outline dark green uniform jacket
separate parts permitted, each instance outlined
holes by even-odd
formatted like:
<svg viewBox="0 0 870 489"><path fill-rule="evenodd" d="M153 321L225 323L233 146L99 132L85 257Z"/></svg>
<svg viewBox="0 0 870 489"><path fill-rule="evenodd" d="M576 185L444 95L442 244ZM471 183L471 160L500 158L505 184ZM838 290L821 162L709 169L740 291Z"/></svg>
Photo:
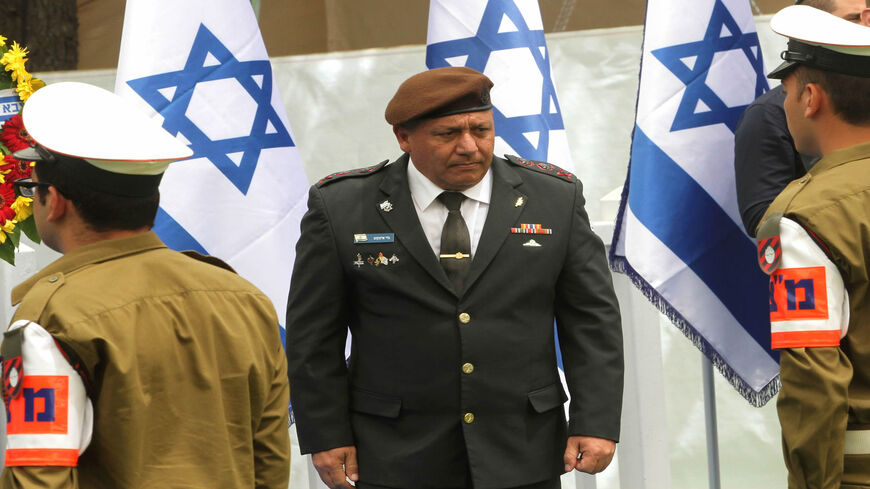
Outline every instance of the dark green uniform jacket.
<svg viewBox="0 0 870 489"><path fill-rule="evenodd" d="M462 293L455 292L420 226L407 181L408 155L389 165L360 171L312 187L292 277L287 326L287 351L294 410L302 452L315 452L347 445L357 446L360 482L390 487L439 488L465 487L468 472L475 488L512 487L556 478L562 471L567 434L619 439L623 365L620 317L601 240L590 229L579 179L555 166L523 160L492 159L493 187L486 220ZM558 334L570 395L570 422L566 425L554 334L554 318L558 324ZM346 328L352 331L353 343L349 365L344 362ZM387 236L355 243L355 233Z"/></svg>

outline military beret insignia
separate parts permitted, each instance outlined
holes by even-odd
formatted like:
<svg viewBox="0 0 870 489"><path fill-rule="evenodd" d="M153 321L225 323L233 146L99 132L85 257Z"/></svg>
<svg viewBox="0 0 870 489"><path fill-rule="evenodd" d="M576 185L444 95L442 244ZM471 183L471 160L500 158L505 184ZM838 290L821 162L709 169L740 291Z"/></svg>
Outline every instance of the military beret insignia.
<svg viewBox="0 0 870 489"><path fill-rule="evenodd" d="M358 177L372 174L380 170L386 166L389 160L385 160L376 165L364 168L343 171L330 174L318 181L316 185L320 187L332 182L349 177Z"/></svg>
<svg viewBox="0 0 870 489"><path fill-rule="evenodd" d="M550 175L571 182L578 180L572 173L557 166L549 163L525 159L512 155L505 155L505 158L512 164Z"/></svg>

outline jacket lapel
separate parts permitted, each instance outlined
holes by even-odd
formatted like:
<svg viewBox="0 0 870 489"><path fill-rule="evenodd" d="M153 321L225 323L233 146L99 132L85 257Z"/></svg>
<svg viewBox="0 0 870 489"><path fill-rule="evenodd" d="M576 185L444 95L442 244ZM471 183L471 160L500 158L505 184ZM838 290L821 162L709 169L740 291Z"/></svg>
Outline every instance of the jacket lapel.
<svg viewBox="0 0 870 489"><path fill-rule="evenodd" d="M447 290L453 292L453 288L444 271L437 259L421 227L410 192L407 180L407 166L409 162L409 155L405 154L388 167L389 174L385 177L380 186L381 194L373 204L380 215L393 231L400 242L422 268ZM381 204L385 202L389 202L389 206Z"/></svg>
<svg viewBox="0 0 870 489"><path fill-rule="evenodd" d="M505 161L498 157L494 157L492 166L493 172L493 183L492 194L485 224L474 256L469 274L465 281L466 291L470 288L488 266L502 246L510 231L510 226L518 220L525 206L525 202L517 203L519 198L528 199L525 195L516 188L522 184L522 179Z"/></svg>

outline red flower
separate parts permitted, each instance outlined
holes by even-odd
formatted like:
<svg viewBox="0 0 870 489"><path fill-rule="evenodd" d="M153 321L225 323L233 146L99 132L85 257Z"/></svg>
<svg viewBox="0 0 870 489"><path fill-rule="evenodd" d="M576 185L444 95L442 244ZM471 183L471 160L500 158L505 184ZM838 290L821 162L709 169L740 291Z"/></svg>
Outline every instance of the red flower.
<svg viewBox="0 0 870 489"><path fill-rule="evenodd" d="M6 182L8 183L0 184L0 225L5 224L6 220L14 219L15 215L15 211L11 209L11 205L16 199L12 183L8 181Z"/></svg>
<svg viewBox="0 0 870 489"><path fill-rule="evenodd" d="M31 177L32 171L32 167L28 161L19 160L10 155L5 155L3 158L4 163L0 167L0 172L4 172L4 178L6 182L13 182L18 179Z"/></svg>
<svg viewBox="0 0 870 489"><path fill-rule="evenodd" d="M29 135L24 127L20 114L16 114L4 122L2 126L2 132L0 132L0 141L12 152L27 148L31 145L32 139Z"/></svg>

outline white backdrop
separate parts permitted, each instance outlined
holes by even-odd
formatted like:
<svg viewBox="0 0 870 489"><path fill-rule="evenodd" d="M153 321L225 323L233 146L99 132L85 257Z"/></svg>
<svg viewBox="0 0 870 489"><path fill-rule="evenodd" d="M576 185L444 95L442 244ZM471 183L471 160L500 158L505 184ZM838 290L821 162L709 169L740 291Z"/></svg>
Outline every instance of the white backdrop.
<svg viewBox="0 0 870 489"><path fill-rule="evenodd" d="M407 76L425 69L425 45L385 49L277 58L271 59L307 176L309 183L335 171L371 165L400 153L382 112L397 87ZM626 174L634 113L642 36L641 26L554 34L547 37L556 85L577 173L584 183L589 216L603 228L615 213L612 203L601 206L600 199L622 185ZM667 320L661 320L662 352L665 380L666 418L658 421L667 427L671 488L699 489L707 485L700 355ZM785 487L785 473L779 450L779 430L772 401L762 409L752 408L716 373L723 488L738 489ZM115 70L40 74L49 83L62 80L86 81L113 90ZM767 16L756 18L767 69L777 64L784 41L769 30ZM309 476L297 456L291 478L292 489L307 489ZM615 467L598 478L598 488L619 488ZM43 257L51 255L40 250Z"/></svg>

